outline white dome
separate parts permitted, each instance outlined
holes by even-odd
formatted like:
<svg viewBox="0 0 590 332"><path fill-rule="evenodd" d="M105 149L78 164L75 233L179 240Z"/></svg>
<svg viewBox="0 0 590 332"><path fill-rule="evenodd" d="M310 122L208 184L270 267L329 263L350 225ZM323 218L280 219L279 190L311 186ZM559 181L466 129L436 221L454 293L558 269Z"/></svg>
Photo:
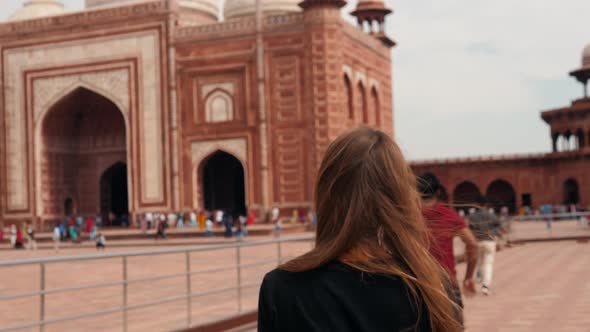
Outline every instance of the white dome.
<svg viewBox="0 0 590 332"><path fill-rule="evenodd" d="M24 3L23 7L16 11L9 19L11 21L32 19L37 18L48 16L59 15L65 13L65 10L63 4L56 0L28 0Z"/></svg>
<svg viewBox="0 0 590 332"><path fill-rule="evenodd" d="M194 10L203 12L212 16L217 17L219 12L218 4L218 0L176 0L181 8L186 9ZM118 6L134 4L143 2L147 2L149 0L86 0L86 8L93 8L107 6Z"/></svg>
<svg viewBox="0 0 590 332"><path fill-rule="evenodd" d="M589 44L584 48L582 56L582 66L585 67L590 67L590 44Z"/></svg>
<svg viewBox="0 0 590 332"><path fill-rule="evenodd" d="M225 4L224 13L225 19L230 19L242 16L255 15L256 11L256 0L227 0ZM301 10L301 9L298 5L302 0L262 0L262 10L266 13L274 13L297 12Z"/></svg>

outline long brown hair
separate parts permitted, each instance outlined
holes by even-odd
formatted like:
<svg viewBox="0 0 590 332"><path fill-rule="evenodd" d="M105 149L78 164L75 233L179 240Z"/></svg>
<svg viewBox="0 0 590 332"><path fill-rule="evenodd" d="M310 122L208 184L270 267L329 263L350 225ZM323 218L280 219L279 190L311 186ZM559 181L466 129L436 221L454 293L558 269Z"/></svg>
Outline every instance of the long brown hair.
<svg viewBox="0 0 590 332"><path fill-rule="evenodd" d="M461 327L456 315L459 309L448 297L445 287L449 281L440 265L433 259L428 250L429 240L428 231L422 216L420 197L416 189L416 179L395 142L383 132L364 127L352 130L338 137L327 149L319 171L315 193L315 205L317 213L317 228L316 245L313 250L282 265L280 269L293 272L299 272L314 269L334 260L338 260L363 272L397 276L406 284L418 308L427 308L432 330L441 332L460 331Z"/></svg>

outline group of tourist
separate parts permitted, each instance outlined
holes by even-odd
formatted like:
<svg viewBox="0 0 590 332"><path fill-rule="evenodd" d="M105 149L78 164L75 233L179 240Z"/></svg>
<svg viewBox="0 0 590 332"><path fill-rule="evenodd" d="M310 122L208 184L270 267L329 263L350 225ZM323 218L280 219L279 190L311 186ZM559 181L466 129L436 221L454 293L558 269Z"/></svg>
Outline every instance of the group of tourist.
<svg viewBox="0 0 590 332"><path fill-rule="evenodd" d="M214 236L214 226L225 228L224 236L230 238L234 236L242 238L247 235L247 226L255 223L255 215L254 211L250 211L245 215L237 213L232 213L227 210L216 210L212 211L206 210L202 210L198 214L194 212L160 213L147 212L139 216L139 227L144 233L153 228L156 230L155 235L156 239L167 239L167 229L172 228L180 229L189 228L193 228L205 231L205 236L210 237Z"/></svg>
<svg viewBox="0 0 590 332"><path fill-rule="evenodd" d="M69 240L73 243L78 244L82 242L81 237L82 233L87 233L90 241L95 241L97 250L103 250L106 246L106 239L104 235L98 231L100 225L102 227L102 216L98 214L95 216L84 216L80 215L76 216L68 216L64 218L64 221L55 225L52 232L52 238L54 245L54 250L59 252L60 243Z"/></svg>
<svg viewBox="0 0 590 332"><path fill-rule="evenodd" d="M22 223L19 228L13 223L8 230L10 243L11 248L18 249L22 249L37 250L37 242L35 238L35 230L33 224L29 223ZM0 242L4 240L5 232L4 225L0 223ZM26 237L26 243L25 240L25 235Z"/></svg>

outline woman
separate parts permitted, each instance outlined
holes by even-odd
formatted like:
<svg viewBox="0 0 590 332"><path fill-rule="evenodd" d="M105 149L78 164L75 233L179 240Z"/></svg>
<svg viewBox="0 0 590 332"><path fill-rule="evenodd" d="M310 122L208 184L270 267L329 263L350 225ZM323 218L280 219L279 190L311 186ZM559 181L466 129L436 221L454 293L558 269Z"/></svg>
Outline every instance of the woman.
<svg viewBox="0 0 590 332"><path fill-rule="evenodd" d="M359 128L342 135L328 147L321 165L315 191L317 218L316 246L313 250L283 265L266 275L261 288L259 302L259 331L429 331L452 332L462 330L458 318L460 308L450 300L445 289L449 282L443 270L429 254L427 229L421 213L420 198L416 190L416 179L396 144L382 132L367 128Z"/></svg>

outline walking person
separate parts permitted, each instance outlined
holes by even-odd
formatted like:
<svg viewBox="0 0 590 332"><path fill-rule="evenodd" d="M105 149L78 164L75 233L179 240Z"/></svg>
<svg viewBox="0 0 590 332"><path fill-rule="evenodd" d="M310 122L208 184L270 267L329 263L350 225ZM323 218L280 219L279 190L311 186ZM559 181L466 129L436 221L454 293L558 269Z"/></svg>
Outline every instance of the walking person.
<svg viewBox="0 0 590 332"><path fill-rule="evenodd" d="M204 230L206 227L206 221L210 219L208 216L208 213L204 210L203 210L199 213L198 218L198 226L200 230Z"/></svg>
<svg viewBox="0 0 590 332"><path fill-rule="evenodd" d="M214 225L213 221L209 218L207 218L205 222L205 236L208 237L212 237L214 236L213 231L213 225Z"/></svg>
<svg viewBox="0 0 590 332"><path fill-rule="evenodd" d="M54 249L56 253L59 252L60 243L62 238L62 232L60 228L61 224L60 225L56 225L53 230L52 237L52 239L54 243Z"/></svg>
<svg viewBox="0 0 590 332"><path fill-rule="evenodd" d="M24 248L23 237L23 233L21 229L22 228L17 228L16 231L16 238L14 248L17 249L22 249Z"/></svg>
<svg viewBox="0 0 590 332"><path fill-rule="evenodd" d="M96 247L97 251L104 251L106 247L106 240L105 236L101 233L99 233L96 240Z"/></svg>
<svg viewBox="0 0 590 332"><path fill-rule="evenodd" d="M477 261L477 243L473 235L466 224L465 219L461 217L453 210L445 206L439 199L440 188L440 183L438 179L434 174L427 173L422 175L418 179L418 187L422 200L423 215L427 226L430 231L432 243L430 247L430 251L432 255L441 265L446 271L451 281L452 293L454 301L461 307L463 306L461 288L466 296L473 296L476 292L473 277ZM455 236L459 237L465 245L465 256L467 264L466 272L461 287L456 274L453 240Z"/></svg>
<svg viewBox="0 0 590 332"><path fill-rule="evenodd" d="M279 220L280 216L280 212L279 208L275 206L271 210L271 221L274 225Z"/></svg>
<svg viewBox="0 0 590 332"><path fill-rule="evenodd" d="M164 221L160 221L157 226L157 230L155 238L157 241L159 238L166 239L167 239L166 231L167 225L168 224Z"/></svg>
<svg viewBox="0 0 590 332"><path fill-rule="evenodd" d="M27 229L27 249L30 250L37 250L37 242L36 242L34 229L32 225L33 224L28 224Z"/></svg>
<svg viewBox="0 0 590 332"><path fill-rule="evenodd" d="M190 227L193 228L197 227L197 214L193 211L191 211L189 215L190 221Z"/></svg>
<svg viewBox="0 0 590 332"><path fill-rule="evenodd" d="M184 227L184 214L183 212L179 212L177 213L176 224L176 228L179 229L183 229Z"/></svg>
<svg viewBox="0 0 590 332"><path fill-rule="evenodd" d="M282 265L265 276L260 291L258 317L258 331L305 332L334 331L342 332L357 331L433 331L456 332L462 329L456 315L459 309L448 296L445 287L449 283L448 276L429 253L427 237L428 231L421 212L420 199L416 189L415 177L404 159L400 150L390 137L379 131L367 128L359 128L345 134L328 146L321 164L315 190L315 203L318 219L315 247L309 252Z"/></svg>
<svg viewBox="0 0 590 332"><path fill-rule="evenodd" d="M488 205L485 199L481 197L480 202L483 207L479 209L469 217L469 226L476 238L479 252L477 265L482 284L482 294L489 295L490 289L492 282L494 260L497 244L497 239L501 234L501 224L494 213L490 213L487 209Z"/></svg>
<svg viewBox="0 0 590 332"><path fill-rule="evenodd" d="M152 213L151 212L147 212L145 215L146 226L147 230L150 230L152 228L153 218L154 217Z"/></svg>
<svg viewBox="0 0 590 332"><path fill-rule="evenodd" d="M12 224L10 228L10 244L12 248L15 248L16 244L17 233L17 229L15 224Z"/></svg>

